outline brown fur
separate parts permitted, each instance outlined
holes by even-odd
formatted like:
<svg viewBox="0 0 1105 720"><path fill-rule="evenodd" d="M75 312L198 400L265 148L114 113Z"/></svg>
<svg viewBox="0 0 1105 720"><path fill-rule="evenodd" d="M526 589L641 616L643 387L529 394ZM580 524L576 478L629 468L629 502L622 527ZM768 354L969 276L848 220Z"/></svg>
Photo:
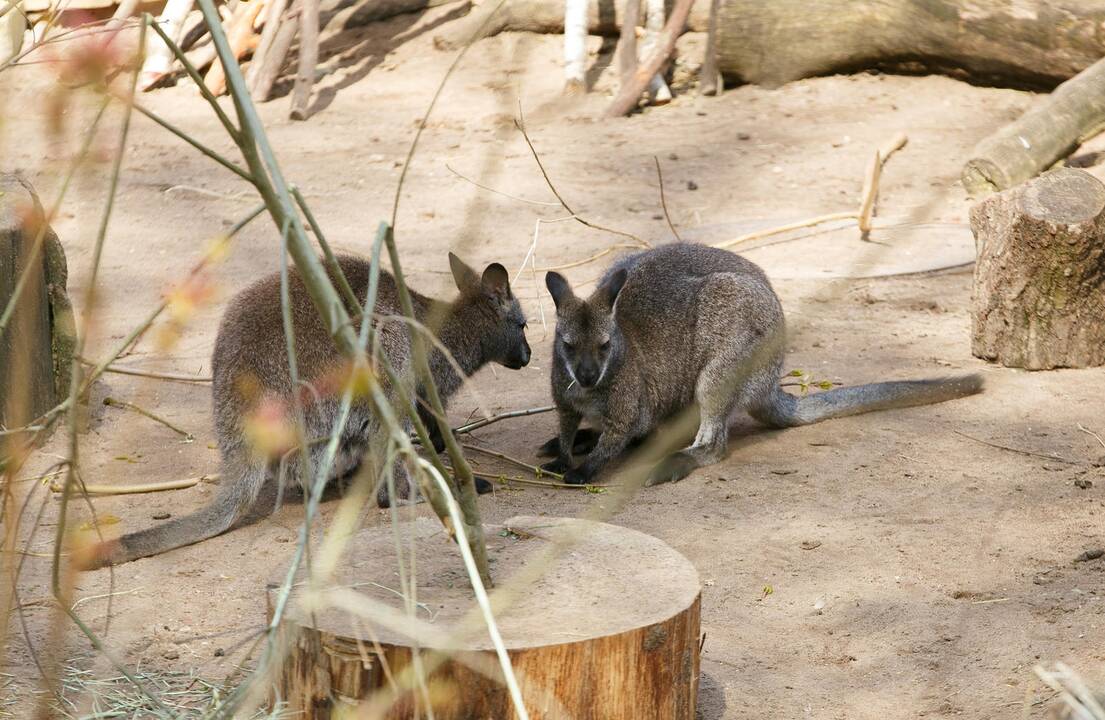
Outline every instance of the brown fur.
<svg viewBox="0 0 1105 720"><path fill-rule="evenodd" d="M800 398L785 393L779 385L784 355L784 318L781 305L762 269L734 253L706 246L678 243L624 257L609 269L590 298L576 298L564 277L550 272L545 280L558 310L552 369L552 389L560 420L560 440L542 449L557 449L558 459L544 467L564 472L567 483L590 483L612 460L681 411L697 405L701 422L692 444L653 468L649 484L681 479L696 468L722 460L727 450L729 415L742 409L769 426L788 427L855 413L939 402L979 392L982 384L979 377L890 382L837 389ZM573 458L577 429L584 418L600 431L588 459L576 468Z"/></svg>
<svg viewBox="0 0 1105 720"><path fill-rule="evenodd" d="M294 389L289 371L280 296L281 284L279 273L263 278L238 294L229 304L219 329L212 360L215 431L222 459L222 481L219 494L210 505L192 514L140 532L128 534L92 553L89 565L115 564L163 552L220 534L242 521L252 511L263 485L274 477L277 468L273 458L260 458L249 440L251 425L268 408L289 419ZM456 392L465 378L490 361L517 369L527 364L531 353L525 338L525 318L510 288L507 273L499 263L488 266L480 276L450 253L450 265L460 294L451 302L440 302L411 291L415 314L420 322L437 328L437 337L459 365L459 375L443 352L434 348L429 356L431 372L443 401ZM347 360L337 349L297 273L288 278L297 363L308 439L328 436L338 416ZM402 316L396 283L390 274L380 271L375 312L377 335L383 352L402 376L410 370L410 331ZM330 478L345 476L355 470L370 447L378 423L366 398L355 401ZM362 259L342 256L338 261L357 298L366 297L371 265ZM394 468L397 493L404 499L409 494L405 468L398 462ZM309 449L313 467L317 467L324 447L318 443ZM298 482L299 462L288 462L288 476ZM385 487L378 488L378 501L382 506L391 501Z"/></svg>

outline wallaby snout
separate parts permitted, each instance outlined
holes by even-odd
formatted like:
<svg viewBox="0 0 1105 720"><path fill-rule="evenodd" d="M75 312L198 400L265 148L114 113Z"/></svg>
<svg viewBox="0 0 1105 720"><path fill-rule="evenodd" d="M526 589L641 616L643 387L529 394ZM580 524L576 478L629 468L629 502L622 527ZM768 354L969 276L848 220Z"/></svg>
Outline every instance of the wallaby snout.
<svg viewBox="0 0 1105 720"><path fill-rule="evenodd" d="M511 354L503 359L502 364L509 369L519 369L528 365L531 357L531 350L526 339L523 335Z"/></svg>

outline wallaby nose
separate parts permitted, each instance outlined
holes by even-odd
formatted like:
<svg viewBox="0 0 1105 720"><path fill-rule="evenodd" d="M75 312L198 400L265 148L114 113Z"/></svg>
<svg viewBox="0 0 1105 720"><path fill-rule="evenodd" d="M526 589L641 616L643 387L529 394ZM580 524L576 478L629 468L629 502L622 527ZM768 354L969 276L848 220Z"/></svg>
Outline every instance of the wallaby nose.
<svg viewBox="0 0 1105 720"><path fill-rule="evenodd" d="M576 370L575 376L581 386L585 388L589 388L594 386L598 379L598 372L597 368L588 364L581 364Z"/></svg>

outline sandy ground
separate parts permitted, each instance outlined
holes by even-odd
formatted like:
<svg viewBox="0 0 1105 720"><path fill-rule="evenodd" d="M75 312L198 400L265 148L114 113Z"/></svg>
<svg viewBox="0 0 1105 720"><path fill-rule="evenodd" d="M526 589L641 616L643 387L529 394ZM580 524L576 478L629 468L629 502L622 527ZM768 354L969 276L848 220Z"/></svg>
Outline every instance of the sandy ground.
<svg viewBox="0 0 1105 720"><path fill-rule="evenodd" d="M1101 545L1104 446L1077 426L1105 433L1101 370L1028 373L987 366L969 355L970 272L874 279L830 278L871 273L909 257L935 265L969 252L968 201L956 179L965 155L979 139L1026 108L1034 96L935 77L833 77L797 82L775 91L743 86L714 99L683 93L671 104L628 119L598 120L615 81L608 54L593 54L595 91L580 101L560 99L559 38L510 33L475 45L442 95L404 189L397 236L414 286L446 297L451 291L445 254L451 248L474 264L499 261L517 270L533 238L535 220L564 217L561 208L521 202L482 190L448 170L529 200L553 201L513 122L521 102L531 135L559 189L580 216L663 243L671 236L660 214L653 155L663 160L672 219L691 238L717 242L740 231L853 208L872 151L901 129L910 139L883 172L880 215L899 224L861 245L854 231L822 234L746 253L771 273L791 323L789 366L846 384L977 370L988 380L986 394L946 405L861 416L778 433L738 422L729 459L677 484L646 490L611 520L664 539L691 560L703 579L701 718L1041 717L1051 694L1034 678L1033 664L1064 660L1093 680L1103 680L1102 561L1074 564L1081 551ZM340 35L326 43L316 115L307 123L288 121L286 96L261 108L286 175L303 188L333 243L366 254L375 224L385 217L414 127L452 56L433 49L432 34L451 18L448 7ZM265 521L192 547L117 568L109 647L128 665L222 677L244 660L242 643L264 623L264 583L290 556L303 507L293 503ZM143 118L136 118L101 273L101 301L86 355L100 358L185 274L210 240L255 204L246 185ZM118 484L183 478L216 471L208 387L109 374L95 391L140 404L196 434L192 444L134 413L98 406L80 447L85 480ZM124 362L131 367L207 375L216 324L229 295L279 265L276 232L264 219L246 228L214 275L218 297L198 310L175 346L160 350L155 329ZM3 79L9 113L2 128L4 169L21 168L47 199L54 195L75 140L50 140L46 133L48 94L39 72L27 68ZM552 303L525 274L516 285L529 313L534 361L522 371L484 370L469 383L492 411L547 405L551 331L541 324ZM101 161L79 177L56 227L69 253L72 297L83 298L108 167ZM97 510L122 519L110 532L143 527L204 504L215 488L205 485L177 492L97 500ZM489 522L520 514L578 515L605 501L604 495L526 488L483 498L481 508ZM223 152L231 152L208 108L184 85L147 95L144 103ZM564 221L540 226L538 264L577 261L618 241L612 236ZM500 423L478 433L478 442L527 460L555 427L551 415ZM30 637L40 644L56 620L47 604L49 561L32 553L20 585ZM36 698L34 671L16 625L5 658L10 712L19 717ZM82 615L102 630L106 611L107 572L77 579ZM109 674L74 633L68 647L74 665ZM52 500L30 552L48 551L57 513ZM594 282L603 266L596 262L566 272L581 287ZM1068 459L1066 463L989 447L966 436ZM66 115L70 135L90 117L87 98ZM29 468L41 470L63 449L56 437ZM458 421L474 412L477 402L465 394L451 408ZM688 63L696 58L701 37L682 40ZM110 149L117 117L112 115L100 147Z"/></svg>

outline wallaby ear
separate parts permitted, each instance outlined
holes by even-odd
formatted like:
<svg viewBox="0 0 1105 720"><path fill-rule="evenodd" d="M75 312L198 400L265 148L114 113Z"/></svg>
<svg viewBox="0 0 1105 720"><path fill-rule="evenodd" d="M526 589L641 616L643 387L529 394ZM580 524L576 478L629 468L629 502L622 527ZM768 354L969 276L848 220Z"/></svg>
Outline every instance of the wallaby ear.
<svg viewBox="0 0 1105 720"><path fill-rule="evenodd" d="M553 299L555 305L559 308L563 302L573 296L572 290L567 280L559 273L553 271L547 273L545 279L547 288Z"/></svg>
<svg viewBox="0 0 1105 720"><path fill-rule="evenodd" d="M608 307L612 308L618 295L625 283L627 278L627 270L623 267L611 275L599 289L602 294L602 297Z"/></svg>
<svg viewBox="0 0 1105 720"><path fill-rule="evenodd" d="M456 285L459 290L463 292L470 291L477 289L480 283L479 277L474 270L453 253L449 251L448 255L451 271Z"/></svg>
<svg viewBox="0 0 1105 720"><path fill-rule="evenodd" d="M481 280L481 285L484 292L491 296L501 299L507 299L511 297L508 271L499 263L492 263L485 268Z"/></svg>

